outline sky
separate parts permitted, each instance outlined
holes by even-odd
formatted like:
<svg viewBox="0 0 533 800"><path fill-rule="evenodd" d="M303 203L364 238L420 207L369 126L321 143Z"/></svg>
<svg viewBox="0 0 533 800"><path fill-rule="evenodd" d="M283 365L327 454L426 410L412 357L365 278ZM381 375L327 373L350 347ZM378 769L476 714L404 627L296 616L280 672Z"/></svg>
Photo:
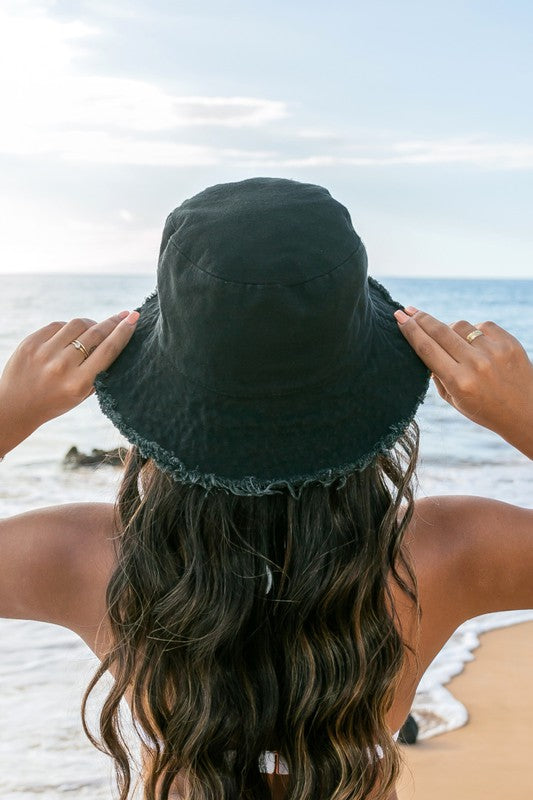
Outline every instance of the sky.
<svg viewBox="0 0 533 800"><path fill-rule="evenodd" d="M257 176L274 176L320 184L349 209L353 225L367 248L370 275L384 276L533 278L533 102L533 4L527 0L347 1L271 0L267 3L215 0L0 0L0 272L155 273L163 224L171 209L209 185Z"/></svg>

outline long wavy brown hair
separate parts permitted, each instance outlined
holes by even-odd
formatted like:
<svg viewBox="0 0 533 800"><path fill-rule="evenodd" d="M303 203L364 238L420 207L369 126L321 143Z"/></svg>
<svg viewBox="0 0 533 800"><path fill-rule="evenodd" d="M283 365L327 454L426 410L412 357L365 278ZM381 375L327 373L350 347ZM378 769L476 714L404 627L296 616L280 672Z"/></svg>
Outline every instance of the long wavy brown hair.
<svg viewBox="0 0 533 800"><path fill-rule="evenodd" d="M145 800L166 800L178 773L186 776L189 800L266 800L272 796L266 776L258 767L263 751L277 750L288 764L287 800L356 800L385 798L394 786L402 760L386 723L408 646L399 635L390 581L391 577L419 611L416 578L402 541L412 516L420 429L413 419L392 447L365 467L329 484L307 484L297 499L286 491L262 496L248 496L177 482L133 447L129 449L115 508L117 565L107 588L107 604L114 645L91 680L82 701L82 726L93 744L114 759L120 800L128 800L132 787L131 759L119 714L119 703L130 690L132 715L154 742L154 755L142 786ZM111 666L116 680L101 709L99 740L88 729L86 711L89 694Z"/></svg>

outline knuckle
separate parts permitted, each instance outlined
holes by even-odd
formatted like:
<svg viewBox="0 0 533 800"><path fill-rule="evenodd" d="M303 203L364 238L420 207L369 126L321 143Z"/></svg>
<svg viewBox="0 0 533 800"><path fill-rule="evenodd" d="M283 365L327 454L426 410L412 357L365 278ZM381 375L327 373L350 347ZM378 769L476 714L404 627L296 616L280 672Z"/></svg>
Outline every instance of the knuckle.
<svg viewBox="0 0 533 800"><path fill-rule="evenodd" d="M496 352L504 356L511 356L517 353L521 350L521 346L519 342L515 338L510 336L506 336L506 337L499 339L495 346Z"/></svg>
<svg viewBox="0 0 533 800"><path fill-rule="evenodd" d="M513 337L512 338L502 343L499 350L499 354L504 364L513 368L518 368L523 363L528 361L529 359L527 352L518 340Z"/></svg>
<svg viewBox="0 0 533 800"><path fill-rule="evenodd" d="M92 333L92 338L96 344L100 347L104 345L111 345L115 337L116 336L112 336L116 328L116 326L106 321L106 324L103 324L99 329L95 329Z"/></svg>
<svg viewBox="0 0 533 800"><path fill-rule="evenodd" d="M78 380L71 379L64 382L63 387L65 393L69 398L76 399L83 396L88 392L84 391L84 385Z"/></svg>
<svg viewBox="0 0 533 800"><path fill-rule="evenodd" d="M104 342L105 342L106 338L105 334L101 331L95 331L91 333L91 335L87 347L88 350L93 350L97 347L100 348Z"/></svg>
<svg viewBox="0 0 533 800"><path fill-rule="evenodd" d="M42 348L36 348L27 351L32 357L37 366L42 369L46 372L49 368L49 361L46 350Z"/></svg>
<svg viewBox="0 0 533 800"><path fill-rule="evenodd" d="M88 321L82 318L77 317L71 319L70 322L73 327L77 327L86 326Z"/></svg>
<svg viewBox="0 0 533 800"><path fill-rule="evenodd" d="M499 345L508 347L517 348L522 346L519 340L508 331L499 327L498 332L499 335L493 336L493 341Z"/></svg>
<svg viewBox="0 0 533 800"><path fill-rule="evenodd" d="M45 353L42 356L42 369L46 376L50 379L57 379L61 378L64 373L64 365L61 360L57 359L47 359Z"/></svg>
<svg viewBox="0 0 533 800"><path fill-rule="evenodd" d="M470 395L474 393L476 388L477 383L476 376L469 373L456 376L453 382L453 390L461 394Z"/></svg>
<svg viewBox="0 0 533 800"><path fill-rule="evenodd" d="M471 396L475 394L475 384L473 380L469 378L462 378L464 379L459 379L457 389L460 394L464 396Z"/></svg>
<svg viewBox="0 0 533 800"><path fill-rule="evenodd" d="M492 363L490 359L485 357L481 355L476 359L475 364L475 369L478 374L482 376L488 375L492 370Z"/></svg>
<svg viewBox="0 0 533 800"><path fill-rule="evenodd" d="M499 326L491 320L487 320L477 324L476 327L484 331L489 332L499 330Z"/></svg>
<svg viewBox="0 0 533 800"><path fill-rule="evenodd" d="M25 355L28 355L33 353L35 349L35 341L31 338L26 338L20 342L17 349L19 350L19 352Z"/></svg>

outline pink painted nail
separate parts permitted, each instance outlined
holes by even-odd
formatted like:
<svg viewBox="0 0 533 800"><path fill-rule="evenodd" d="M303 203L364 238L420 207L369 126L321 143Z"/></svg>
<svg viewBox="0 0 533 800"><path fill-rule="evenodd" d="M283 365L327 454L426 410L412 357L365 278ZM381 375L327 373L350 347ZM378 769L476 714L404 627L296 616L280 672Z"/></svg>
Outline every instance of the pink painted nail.
<svg viewBox="0 0 533 800"><path fill-rule="evenodd" d="M130 311L125 310L123 311L121 311L117 316L121 319L123 319L128 316L129 312Z"/></svg>
<svg viewBox="0 0 533 800"><path fill-rule="evenodd" d="M133 325L136 323L140 316L140 313L137 311L132 311L125 319L126 323Z"/></svg>
<svg viewBox="0 0 533 800"><path fill-rule="evenodd" d="M393 313L396 319L399 323L404 323L409 320L409 316L405 314L402 310L397 310Z"/></svg>
<svg viewBox="0 0 533 800"><path fill-rule="evenodd" d="M406 312L410 314L413 314L418 312L418 309L412 306L406 306L405 309Z"/></svg>

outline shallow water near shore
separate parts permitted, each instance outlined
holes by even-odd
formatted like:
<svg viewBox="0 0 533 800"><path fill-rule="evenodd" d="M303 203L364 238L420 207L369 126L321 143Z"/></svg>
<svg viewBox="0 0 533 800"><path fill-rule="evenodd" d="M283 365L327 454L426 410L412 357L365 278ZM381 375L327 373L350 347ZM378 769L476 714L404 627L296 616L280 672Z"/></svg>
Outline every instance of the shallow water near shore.
<svg viewBox="0 0 533 800"><path fill-rule="evenodd" d="M0 718L3 724L0 739L0 795L3 800L24 800L38 796L46 800L63 796L104 800L114 795L110 760L92 747L81 730L79 710L82 694L98 662L78 636L57 626L30 621L0 620L1 645L0 658ZM122 476L122 469L105 465L69 471L61 466L63 457L72 444L88 454L93 447L107 449L129 444L101 413L95 395L70 412L46 424L7 456L0 466L0 515L4 517L45 506L71 502L113 502ZM494 434L462 417L439 397L432 382L427 397L418 413L421 441L417 497L439 494L482 495L533 508L532 484L533 463ZM155 276L106 276L23 275L2 277L3 317L0 327L0 370L19 342L29 333L54 320L85 316L98 320L124 309L138 307L155 286ZM402 279L376 276L398 301L424 309L448 323L464 317L474 324L490 318L517 336L533 359L533 326L530 319L533 302L533 281ZM469 621L456 631L428 670L421 683L412 712L421 726L420 735L424 739L465 723L468 712L444 686L473 657L481 631L533 618L533 610L486 615Z"/></svg>

